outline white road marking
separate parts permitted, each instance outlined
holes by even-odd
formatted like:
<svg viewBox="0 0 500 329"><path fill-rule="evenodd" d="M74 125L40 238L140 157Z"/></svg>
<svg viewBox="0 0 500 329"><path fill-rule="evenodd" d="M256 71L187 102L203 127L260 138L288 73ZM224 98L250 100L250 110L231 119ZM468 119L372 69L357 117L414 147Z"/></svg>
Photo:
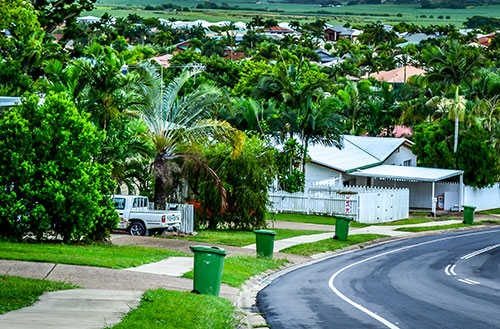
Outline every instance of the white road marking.
<svg viewBox="0 0 500 329"><path fill-rule="evenodd" d="M492 245L479 250L473 252L463 256L459 259L465 260L469 259L482 253L486 252L495 248L500 247L500 244L495 244L497 245Z"/></svg>
<svg viewBox="0 0 500 329"><path fill-rule="evenodd" d="M459 279L457 280L470 285L476 285L480 283L469 279Z"/></svg>
<svg viewBox="0 0 500 329"><path fill-rule="evenodd" d="M464 279L467 281L472 283L473 284L479 284L479 282L468 279Z"/></svg>
<svg viewBox="0 0 500 329"><path fill-rule="evenodd" d="M448 237L425 242L420 243L412 245L381 253L351 264L342 268L336 272L330 277L329 282L329 286L332 291L343 300L376 320L380 322L390 329L399 329L399 327L389 321L350 299L344 295L334 286L333 282L336 277L341 273L346 270L350 268L368 261L387 255L401 251L410 249L416 247L434 243L442 241L476 235L493 233L500 232L500 230L492 230L494 231L482 232L477 232L465 234L457 236ZM461 279L457 279L463 282L470 284L474 284Z"/></svg>
<svg viewBox="0 0 500 329"><path fill-rule="evenodd" d="M457 275L454 270L455 266L456 267L455 263L449 270L452 275L456 276Z"/></svg>
<svg viewBox="0 0 500 329"><path fill-rule="evenodd" d="M449 271L449 269L451 266L451 264L447 265L444 271L445 271L446 275L449 275L447 276L451 275Z"/></svg>

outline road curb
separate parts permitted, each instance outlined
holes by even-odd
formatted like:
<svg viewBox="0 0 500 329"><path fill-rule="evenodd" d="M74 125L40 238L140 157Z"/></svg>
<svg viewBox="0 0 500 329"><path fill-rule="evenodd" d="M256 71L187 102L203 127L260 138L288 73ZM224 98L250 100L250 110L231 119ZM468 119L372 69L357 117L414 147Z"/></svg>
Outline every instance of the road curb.
<svg viewBox="0 0 500 329"><path fill-rule="evenodd" d="M438 230L423 232L409 234L408 236L392 237L382 238L350 246L334 251L313 255L311 260L297 264L288 264L276 270L269 270L252 277L243 284L237 297L236 306L242 315L237 329L244 329L260 327L271 327L267 323L263 315L258 308L256 301L258 293L276 279L295 270L329 259L367 248L373 247L396 241L455 232L478 230L492 227L497 225L479 225L475 226Z"/></svg>

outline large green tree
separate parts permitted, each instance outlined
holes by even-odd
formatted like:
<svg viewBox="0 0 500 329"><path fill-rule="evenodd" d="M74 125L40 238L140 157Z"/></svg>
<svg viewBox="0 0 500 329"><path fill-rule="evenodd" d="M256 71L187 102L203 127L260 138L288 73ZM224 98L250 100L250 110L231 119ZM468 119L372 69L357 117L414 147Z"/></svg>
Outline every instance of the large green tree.
<svg viewBox="0 0 500 329"><path fill-rule="evenodd" d="M110 230L116 226L118 217L108 197L113 191L115 185L111 179L109 166L98 164L94 159L99 153L104 137L88 120L88 115L78 111L72 102L64 94L51 94L46 97L43 105L39 105L39 98L33 95L20 105L9 110L0 118L0 212L0 235L15 238L21 240L30 233L39 240L59 235L65 241L79 241L83 238L90 239L101 239L107 236Z"/></svg>
<svg viewBox="0 0 500 329"><path fill-rule="evenodd" d="M453 152L453 137L454 133L453 122L447 118L443 118L433 122L422 124L415 127L414 141L415 143L412 150L418 157L418 164L423 166L430 167L446 168L450 169L454 168L459 169L464 171L464 183L468 185L480 188L490 186L498 181L500 174L500 160L496 151L490 141L488 133L475 123L471 124L467 130L460 132L460 139L457 152Z"/></svg>

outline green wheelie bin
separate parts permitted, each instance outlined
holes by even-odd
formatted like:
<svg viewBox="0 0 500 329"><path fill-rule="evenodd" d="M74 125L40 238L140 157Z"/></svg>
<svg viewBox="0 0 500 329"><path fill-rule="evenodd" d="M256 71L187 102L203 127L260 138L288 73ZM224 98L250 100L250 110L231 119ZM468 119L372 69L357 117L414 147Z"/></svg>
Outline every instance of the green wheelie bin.
<svg viewBox="0 0 500 329"><path fill-rule="evenodd" d="M474 206L467 206L465 205L463 206L464 210L464 218L463 223L466 224L472 225L474 220L474 216L476 207Z"/></svg>
<svg viewBox="0 0 500 329"><path fill-rule="evenodd" d="M350 221L354 220L352 219L354 218L342 215L335 215L336 222L335 225L335 232L334 239L337 239L342 241L346 241L348 236L349 227Z"/></svg>
<svg viewBox="0 0 500 329"><path fill-rule="evenodd" d="M226 255L226 250L221 248L202 246L190 246L191 251L194 253L194 270L193 293L218 296L219 294L222 277L224 258Z"/></svg>
<svg viewBox="0 0 500 329"><path fill-rule="evenodd" d="M274 239L277 233L275 231L267 230L253 230L256 235L256 245L257 255L261 257L265 257L272 258L273 254L274 244Z"/></svg>

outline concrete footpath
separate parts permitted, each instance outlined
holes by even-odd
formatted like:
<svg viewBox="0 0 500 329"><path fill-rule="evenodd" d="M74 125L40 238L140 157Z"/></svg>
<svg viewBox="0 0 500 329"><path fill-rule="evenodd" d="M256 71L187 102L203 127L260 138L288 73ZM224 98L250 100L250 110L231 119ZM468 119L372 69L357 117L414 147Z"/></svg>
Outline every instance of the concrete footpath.
<svg viewBox="0 0 500 329"><path fill-rule="evenodd" d="M0 315L0 328L74 328L78 329L103 328L117 323L129 311L139 304L143 292L149 289L161 288L172 290L190 291L192 287L192 280L179 277L193 268L193 257L170 257L161 261L127 269L117 269L49 263L0 260L0 275L6 275L73 283L83 288L46 293L32 306ZM131 245L181 251L190 253L189 246L194 245L216 246L226 249L229 257L237 255L255 255L255 244L239 247L216 245L191 241L150 237L138 237L121 234L112 234L111 242L116 245ZM324 256L310 257L287 254L278 251L294 245L327 239L333 236L334 226L274 221L270 223L270 228L279 228L327 231L326 233L299 236L275 241L275 258L286 258L294 264L302 264ZM350 235L371 233L387 235L395 238L415 236L415 233L395 231L397 228L445 225L461 223L461 218L454 220L448 220L406 225L377 225L360 228L350 227ZM246 311L251 312L253 296L249 298L237 288L222 284L220 295L238 305L247 304ZM476 220L489 219L500 220L497 216L476 216ZM248 321L255 324L261 324L262 318L256 321ZM253 295L257 292L257 288L251 288Z"/></svg>
<svg viewBox="0 0 500 329"><path fill-rule="evenodd" d="M18 329L33 328L71 328L75 329L100 328L111 326L120 322L122 317L132 309L136 308L140 301L143 291L74 289L73 289L44 293L34 305L0 315L0 328Z"/></svg>

